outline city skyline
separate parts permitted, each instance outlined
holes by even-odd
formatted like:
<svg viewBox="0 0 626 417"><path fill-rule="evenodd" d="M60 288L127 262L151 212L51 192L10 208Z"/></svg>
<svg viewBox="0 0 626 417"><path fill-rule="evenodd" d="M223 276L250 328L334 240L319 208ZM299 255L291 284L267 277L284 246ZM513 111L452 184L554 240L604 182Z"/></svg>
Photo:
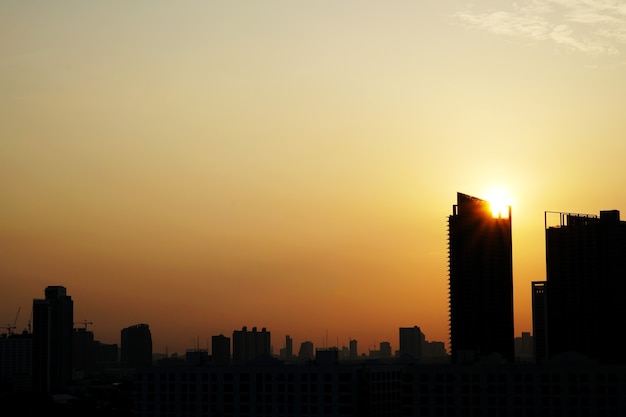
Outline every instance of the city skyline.
<svg viewBox="0 0 626 417"><path fill-rule="evenodd" d="M532 330L531 283L546 279L544 211L596 213L602 210L626 210L624 162L626 129L621 102L626 93L624 24L626 20L622 4L591 1L524 1L511 4L483 0L469 4L442 2L358 2L295 4L278 0L256 4L156 0L148 3L7 2L0 7L0 278L0 325L16 323L17 333L27 327L32 299L47 285L63 285L73 294L76 322L86 321L102 342L119 343L119 329L138 323L150 323L156 351L182 352L205 338L245 326L271 329L276 351L285 336L344 344L355 338L362 347L388 341L397 348L397 327L418 325L429 339L449 343L448 326L446 222L452 196L459 191L487 199L496 188L507 192L516 217L512 227L515 336Z"/></svg>

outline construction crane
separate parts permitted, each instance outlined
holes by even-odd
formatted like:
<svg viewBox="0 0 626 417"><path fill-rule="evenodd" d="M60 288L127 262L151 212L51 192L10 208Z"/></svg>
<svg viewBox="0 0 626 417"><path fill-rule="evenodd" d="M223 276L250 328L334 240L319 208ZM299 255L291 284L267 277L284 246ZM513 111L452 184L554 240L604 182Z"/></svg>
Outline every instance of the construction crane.
<svg viewBox="0 0 626 417"><path fill-rule="evenodd" d="M92 324L94 323L86 320L84 320L81 322L80 323L83 327L85 331L87 330L87 326L90 324ZM78 323L74 323L75 325Z"/></svg>
<svg viewBox="0 0 626 417"><path fill-rule="evenodd" d="M28 323L28 333L32 333L31 323L32 323L33 314L33 310L31 307L31 312L30 317Z"/></svg>
<svg viewBox="0 0 626 417"><path fill-rule="evenodd" d="M16 324L21 308L21 306L19 307L14 320L13 325L9 324L7 326L3 326L3 328L7 329L7 332L9 336L13 334L13 330L16 329Z"/></svg>

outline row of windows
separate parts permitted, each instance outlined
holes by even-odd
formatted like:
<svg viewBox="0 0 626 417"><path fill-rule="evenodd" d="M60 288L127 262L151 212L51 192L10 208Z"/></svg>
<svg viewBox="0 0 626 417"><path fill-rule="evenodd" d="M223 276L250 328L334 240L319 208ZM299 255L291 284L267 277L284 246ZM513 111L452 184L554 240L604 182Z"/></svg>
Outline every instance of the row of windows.
<svg viewBox="0 0 626 417"><path fill-rule="evenodd" d="M251 406L247 404L226 404L222 407L213 406L211 407L200 407L184 404L161 404L157 406L151 404L147 404L140 409L141 414L156 415L180 415L184 413L189 413L193 415L203 414L208 415L236 414L242 416L249 413L256 416L267 415L291 415L295 414L296 410L300 413L305 415L309 414L314 415L318 413L324 413L324 415L351 415L355 409L350 405L339 405L336 407L329 405L302 405L297 407L293 405L280 405L276 406L268 405L263 405Z"/></svg>
<svg viewBox="0 0 626 417"><path fill-rule="evenodd" d="M264 373L252 374L244 372L240 373L232 373L228 372L224 373L189 373L185 372L177 373L172 372L166 373L157 373L149 372L145 374L139 374L138 378L150 381L157 379L161 381L188 381L192 382L197 381L232 381L247 382L254 379L257 383L279 381L285 381L289 382L300 381L306 382L307 381L318 382L316 381L330 382L334 381L345 382L353 381L353 373L325 373L321 374L317 373ZM377 380L382 379L375 376Z"/></svg>
<svg viewBox="0 0 626 417"><path fill-rule="evenodd" d="M580 373L569 373L565 374L555 373L550 373L538 375L533 373L523 374L456 374L452 373L444 374L432 374L424 373L415 376L422 382L436 382L440 383L444 382L449 383L459 381L465 383L477 383L486 381L492 383L505 383L512 380L517 383L534 383L538 381L547 384L552 383L556 384L567 383L605 383L614 384L618 382L619 378L617 374L613 373L598 373L594 375L582 372ZM405 378L412 380L411 375L405 375Z"/></svg>
<svg viewBox="0 0 626 417"><path fill-rule="evenodd" d="M281 383L273 385L268 384L261 386L257 386L244 383L237 385L230 383L220 384L214 383L192 384L183 383L179 384L159 383L149 383L144 385L146 392L180 392L184 393L191 392L201 392L206 393L211 392L215 393L220 392L236 392L245 393L256 392L299 393L303 392L320 393L329 393L333 392L348 393L353 391L353 385L348 383L333 384L329 383L319 384L304 384L298 385Z"/></svg>

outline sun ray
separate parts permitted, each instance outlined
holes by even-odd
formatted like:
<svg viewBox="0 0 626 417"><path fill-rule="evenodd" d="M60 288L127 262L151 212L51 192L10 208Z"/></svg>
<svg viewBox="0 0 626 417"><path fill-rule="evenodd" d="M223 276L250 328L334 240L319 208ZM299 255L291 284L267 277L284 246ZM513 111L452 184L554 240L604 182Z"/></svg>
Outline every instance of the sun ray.
<svg viewBox="0 0 626 417"><path fill-rule="evenodd" d="M492 214L493 218L509 218L509 209L511 205L511 198L508 192L501 188L494 188L489 191L486 195L486 200L489 201Z"/></svg>

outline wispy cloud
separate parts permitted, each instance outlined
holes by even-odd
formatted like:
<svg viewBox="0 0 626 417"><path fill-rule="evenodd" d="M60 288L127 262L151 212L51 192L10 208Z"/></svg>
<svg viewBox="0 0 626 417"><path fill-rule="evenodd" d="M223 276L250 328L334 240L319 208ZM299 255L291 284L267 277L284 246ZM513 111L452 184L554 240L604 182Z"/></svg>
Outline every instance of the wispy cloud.
<svg viewBox="0 0 626 417"><path fill-rule="evenodd" d="M593 54L618 55L626 46L626 1L614 0L525 0L512 3L508 9L497 9L481 10L479 5L457 13L457 17L467 24L493 33L523 38L537 42L553 42L558 46L585 53Z"/></svg>

